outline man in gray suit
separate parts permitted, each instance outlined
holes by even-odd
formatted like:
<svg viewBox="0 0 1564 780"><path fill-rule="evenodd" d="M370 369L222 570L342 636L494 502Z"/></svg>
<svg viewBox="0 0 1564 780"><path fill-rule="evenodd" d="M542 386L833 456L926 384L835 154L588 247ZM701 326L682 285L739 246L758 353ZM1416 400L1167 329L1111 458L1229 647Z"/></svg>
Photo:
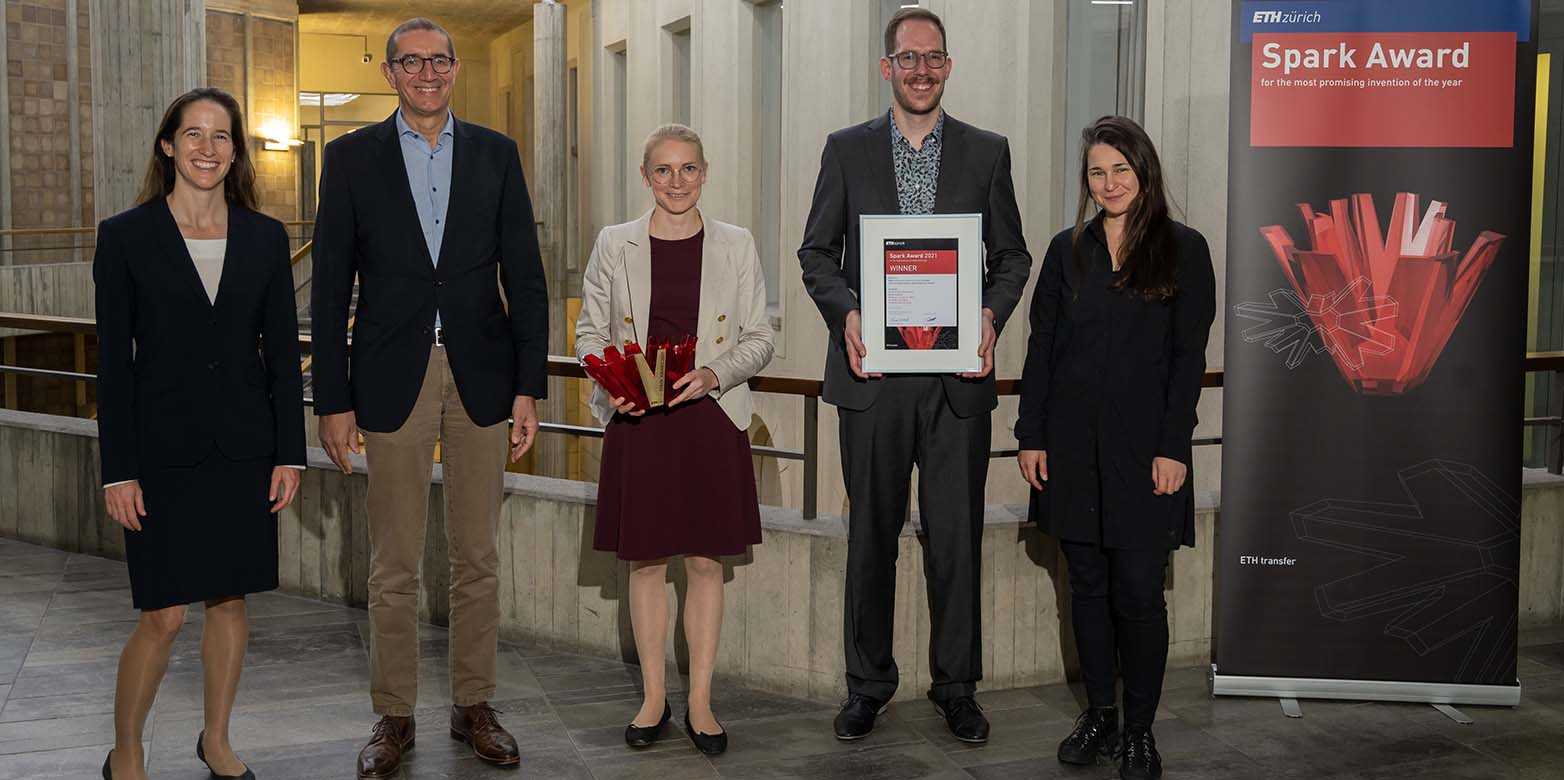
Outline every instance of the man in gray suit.
<svg viewBox="0 0 1564 780"><path fill-rule="evenodd" d="M973 696L981 674L980 565L991 412L997 405L992 352L997 335L1022 295L1030 267L1011 177L1008 143L1004 137L958 121L939 108L944 86L953 69L939 16L911 6L898 11L887 25L880 74L893 86L894 102L886 114L828 136L799 256L804 283L830 329L823 398L838 408L844 477L850 502L844 636L849 697L835 721L836 736L844 741L866 737L898 686L898 671L892 652L895 572L898 538L907 514L912 466L920 468L920 524L926 539L924 561L931 615L931 689L929 694L958 740L985 743L990 728ZM924 214L982 213L984 250L982 370L958 375L878 375L864 373L859 305L860 275L858 219L861 214Z"/></svg>

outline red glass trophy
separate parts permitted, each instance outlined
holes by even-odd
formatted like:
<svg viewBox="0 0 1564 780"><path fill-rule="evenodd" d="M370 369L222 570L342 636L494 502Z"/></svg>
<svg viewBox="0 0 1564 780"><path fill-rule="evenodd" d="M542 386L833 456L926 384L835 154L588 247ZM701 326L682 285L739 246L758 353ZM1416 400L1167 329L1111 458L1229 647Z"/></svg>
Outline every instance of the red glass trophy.
<svg viewBox="0 0 1564 780"><path fill-rule="evenodd" d="M652 342L649 354L635 341L626 342L622 353L615 346L607 346L602 356L588 355L581 360L588 375L613 397L622 398L642 410L663 406L678 394L673 386L679 379L694 369L695 337L686 337L679 342L665 341Z"/></svg>

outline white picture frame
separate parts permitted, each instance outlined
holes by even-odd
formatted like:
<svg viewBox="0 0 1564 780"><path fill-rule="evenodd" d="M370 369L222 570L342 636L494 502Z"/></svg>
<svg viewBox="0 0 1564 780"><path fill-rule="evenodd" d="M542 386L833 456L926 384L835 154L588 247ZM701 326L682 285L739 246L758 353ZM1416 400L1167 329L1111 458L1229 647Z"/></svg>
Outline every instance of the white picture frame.
<svg viewBox="0 0 1564 780"><path fill-rule="evenodd" d="M860 215L860 307L863 339L867 353L862 363L866 373L957 373L981 370L982 360L978 353L982 337L982 283L984 275L981 213L915 215ZM948 279L941 274L912 277L887 274L887 242L907 242L904 246L955 248L954 302ZM956 334L952 339L946 331L939 339L939 346L910 347L900 335L888 336L887 316L906 318L913 307L919 316L942 325L954 322ZM893 298L888 302L888 275ZM948 315L953 305L954 317Z"/></svg>

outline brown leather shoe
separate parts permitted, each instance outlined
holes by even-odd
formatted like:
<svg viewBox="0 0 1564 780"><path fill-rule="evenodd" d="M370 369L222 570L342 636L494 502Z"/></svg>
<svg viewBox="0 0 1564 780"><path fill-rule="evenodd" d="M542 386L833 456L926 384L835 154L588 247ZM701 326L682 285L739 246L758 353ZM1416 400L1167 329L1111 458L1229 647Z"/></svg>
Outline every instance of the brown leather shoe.
<svg viewBox="0 0 1564 780"><path fill-rule="evenodd" d="M465 707L452 705L450 731L452 738L468 744L476 757L488 763L499 766L519 766L520 760L518 747L513 737L499 723L494 709L487 702Z"/></svg>
<svg viewBox="0 0 1564 780"><path fill-rule="evenodd" d="M384 778L392 776L398 772L403 756L414 748L415 724L412 717L401 717L385 715L373 727L371 739L358 755L358 778Z"/></svg>

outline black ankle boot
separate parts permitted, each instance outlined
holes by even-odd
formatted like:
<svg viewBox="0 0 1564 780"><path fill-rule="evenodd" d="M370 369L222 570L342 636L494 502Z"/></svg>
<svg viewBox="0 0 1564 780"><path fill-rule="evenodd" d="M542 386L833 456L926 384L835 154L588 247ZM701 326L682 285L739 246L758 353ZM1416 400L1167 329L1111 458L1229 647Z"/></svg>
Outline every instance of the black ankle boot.
<svg viewBox="0 0 1564 780"><path fill-rule="evenodd" d="M1125 728L1124 732L1119 774L1122 780L1155 780L1162 775L1161 761L1150 729L1144 726L1130 725Z"/></svg>
<svg viewBox="0 0 1564 780"><path fill-rule="evenodd" d="M1077 718L1073 731L1060 744L1058 750L1058 760L1063 763L1078 765L1092 765L1100 758L1110 758L1117 753L1119 742L1119 724L1117 708L1111 707L1089 708Z"/></svg>

